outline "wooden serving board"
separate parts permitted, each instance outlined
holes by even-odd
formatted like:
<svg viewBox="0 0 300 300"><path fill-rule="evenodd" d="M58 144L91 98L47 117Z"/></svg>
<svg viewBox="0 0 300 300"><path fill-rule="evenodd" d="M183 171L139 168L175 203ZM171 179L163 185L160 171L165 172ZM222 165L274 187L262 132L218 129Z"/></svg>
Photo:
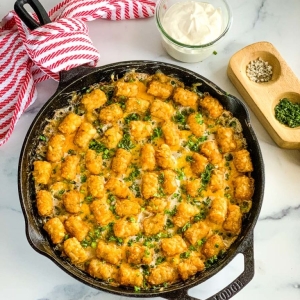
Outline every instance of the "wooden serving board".
<svg viewBox="0 0 300 300"><path fill-rule="evenodd" d="M300 149L300 127L296 128L290 128L282 124L276 120L274 108L278 104L280 99L287 98L291 101L300 103L300 81L292 71L280 54L270 42L259 42L250 45L242 49L233 55L229 62L227 72L228 76L245 101L252 110L278 146L282 148L291 149ZM273 67L273 75L270 81L262 83L257 83L250 80L246 74L246 67L250 61L258 59L259 57L268 62Z"/></svg>

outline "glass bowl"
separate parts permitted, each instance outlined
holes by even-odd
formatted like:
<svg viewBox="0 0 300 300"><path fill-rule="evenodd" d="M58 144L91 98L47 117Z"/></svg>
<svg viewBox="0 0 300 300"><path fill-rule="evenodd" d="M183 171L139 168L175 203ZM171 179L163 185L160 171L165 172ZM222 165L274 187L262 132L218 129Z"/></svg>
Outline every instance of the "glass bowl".
<svg viewBox="0 0 300 300"><path fill-rule="evenodd" d="M180 61L192 63L193 62L198 62L203 60L212 54L218 49L216 45L223 39L230 28L232 23L232 16L230 8L228 4L225 0L206 0L201 1L195 0L158 0L155 13L157 26L161 35L162 40L162 44L167 53L174 58ZM219 35L215 36L211 41L206 41L202 44L186 44L177 40L173 37L166 31L168 31L164 25L164 19L167 12L171 6L176 5L181 5L181 2L188 2L192 4L194 2L198 2L207 4L211 4L214 8L220 10L221 20L221 27ZM175 26L171 27L176 29Z"/></svg>

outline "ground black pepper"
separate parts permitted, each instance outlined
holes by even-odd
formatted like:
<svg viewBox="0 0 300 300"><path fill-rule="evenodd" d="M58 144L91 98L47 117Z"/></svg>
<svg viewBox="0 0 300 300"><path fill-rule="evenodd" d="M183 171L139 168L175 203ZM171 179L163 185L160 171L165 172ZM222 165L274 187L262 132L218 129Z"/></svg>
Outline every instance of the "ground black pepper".
<svg viewBox="0 0 300 300"><path fill-rule="evenodd" d="M246 68L246 73L250 80L258 83L263 82L267 82L271 80L273 72L272 71L272 67L268 62L263 60L262 58L258 58L258 59L250 61Z"/></svg>

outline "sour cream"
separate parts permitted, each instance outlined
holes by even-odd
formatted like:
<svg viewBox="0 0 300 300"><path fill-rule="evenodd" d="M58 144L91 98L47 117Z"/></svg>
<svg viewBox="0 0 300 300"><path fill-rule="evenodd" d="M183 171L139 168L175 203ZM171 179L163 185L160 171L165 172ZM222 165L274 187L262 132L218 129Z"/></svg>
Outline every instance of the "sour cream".
<svg viewBox="0 0 300 300"><path fill-rule="evenodd" d="M201 45L209 43L219 37L222 32L222 14L220 8L216 8L212 5L208 3L191 1L186 1L173 4L166 12L163 18L162 23L164 29L168 35L178 42L188 45Z"/></svg>

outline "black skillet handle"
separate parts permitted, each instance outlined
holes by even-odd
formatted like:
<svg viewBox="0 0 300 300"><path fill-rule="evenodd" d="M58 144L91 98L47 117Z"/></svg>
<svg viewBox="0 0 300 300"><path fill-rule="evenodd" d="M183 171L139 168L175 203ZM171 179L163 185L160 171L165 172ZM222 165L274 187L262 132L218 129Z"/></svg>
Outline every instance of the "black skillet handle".
<svg viewBox="0 0 300 300"><path fill-rule="evenodd" d="M60 76L58 90L59 91L63 89L69 85L70 84L79 79L82 79L84 76L92 74L92 73L97 71L98 70L94 67L89 66L85 65L79 65L81 66L74 67L71 69L66 71L64 70L60 71L59 76Z"/></svg>
<svg viewBox="0 0 300 300"><path fill-rule="evenodd" d="M41 26L51 22L51 21L47 13L44 8L38 0L17 0L14 5L14 9L17 14L20 18L30 30L33 30ZM40 22L40 23L36 22L23 6L27 3L34 11L37 15Z"/></svg>
<svg viewBox="0 0 300 300"><path fill-rule="evenodd" d="M235 295L249 283L252 279L254 275L254 262L253 239L253 231L245 243L245 246L240 251L244 256L244 270L242 274L238 276L235 280L220 291L214 295L205 300L227 300L231 298ZM168 293L161 297L170 300L200 300L202 299L192 297L188 295L188 289L181 290Z"/></svg>

